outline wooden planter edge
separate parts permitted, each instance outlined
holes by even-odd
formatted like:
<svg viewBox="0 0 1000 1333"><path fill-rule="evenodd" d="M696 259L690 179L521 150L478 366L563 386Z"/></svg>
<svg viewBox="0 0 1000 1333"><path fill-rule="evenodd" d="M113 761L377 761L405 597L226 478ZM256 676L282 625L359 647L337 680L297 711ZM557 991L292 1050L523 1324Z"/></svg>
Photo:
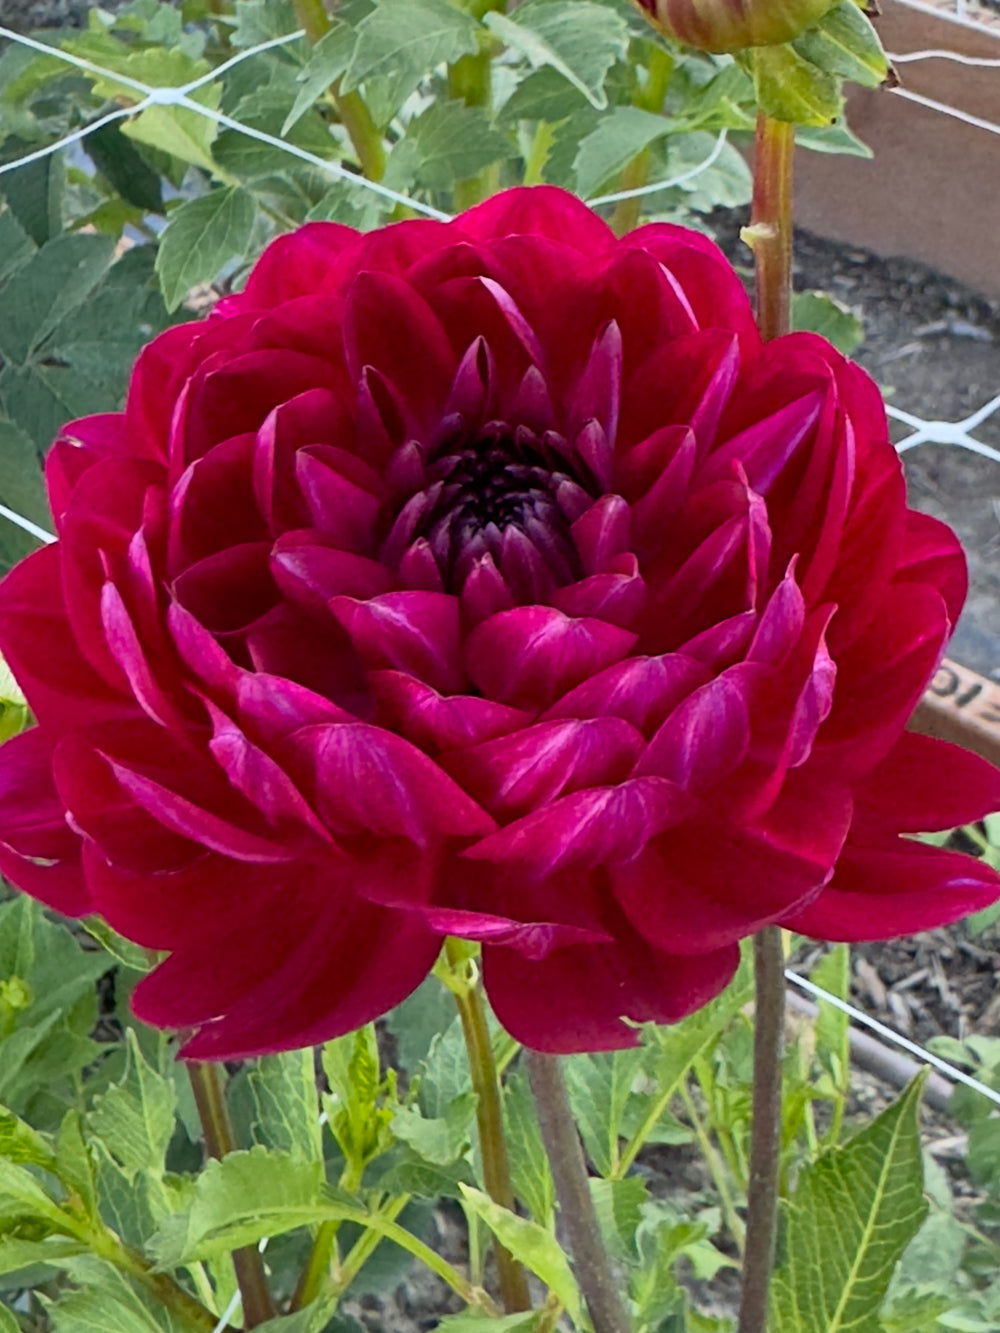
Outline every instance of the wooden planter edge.
<svg viewBox="0 0 1000 1333"><path fill-rule="evenodd" d="M1000 768L1000 685L947 658L941 663L910 723L911 730L958 744L975 752Z"/></svg>

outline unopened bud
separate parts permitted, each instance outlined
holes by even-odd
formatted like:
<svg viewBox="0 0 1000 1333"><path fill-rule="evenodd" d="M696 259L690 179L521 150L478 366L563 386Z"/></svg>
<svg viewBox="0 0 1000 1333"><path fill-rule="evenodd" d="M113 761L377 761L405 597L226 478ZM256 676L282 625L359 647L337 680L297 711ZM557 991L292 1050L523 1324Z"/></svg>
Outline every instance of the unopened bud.
<svg viewBox="0 0 1000 1333"><path fill-rule="evenodd" d="M805 29L818 22L840 0L635 0L652 22L669 36L690 47L713 53L734 52L748 47L776 45L793 40Z"/></svg>

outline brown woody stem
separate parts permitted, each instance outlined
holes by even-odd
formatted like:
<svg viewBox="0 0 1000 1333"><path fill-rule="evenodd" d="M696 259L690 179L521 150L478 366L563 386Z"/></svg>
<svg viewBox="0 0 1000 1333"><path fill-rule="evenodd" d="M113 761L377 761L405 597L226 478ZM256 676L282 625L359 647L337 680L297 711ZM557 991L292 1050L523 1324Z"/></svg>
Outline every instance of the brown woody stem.
<svg viewBox="0 0 1000 1333"><path fill-rule="evenodd" d="M757 121L751 227L743 235L753 250L756 272L756 304L758 325L765 341L789 332L790 323L792 254L792 204L795 127L792 123L777 120L760 111Z"/></svg>
<svg viewBox="0 0 1000 1333"><path fill-rule="evenodd" d="M590 1189L587 1170L558 1057L525 1049L529 1079L538 1114L541 1134L552 1172L562 1220L569 1239L575 1274L585 1300L595 1333L629 1333L629 1320L618 1291L608 1254L602 1238Z"/></svg>
<svg viewBox="0 0 1000 1333"><path fill-rule="evenodd" d="M221 1159L234 1150L236 1146L222 1079L217 1064L190 1060L188 1071L204 1135L206 1153L211 1157ZM251 1246L234 1251L232 1257L243 1306L244 1328L253 1328L276 1316L277 1312L271 1298L261 1256L256 1247Z"/></svg>
<svg viewBox="0 0 1000 1333"><path fill-rule="evenodd" d="M782 1116L781 1096L782 1050L785 997L784 960L780 928L769 925L754 936L755 990L753 1096L746 1238L744 1250L743 1283L737 1333L766 1333L770 1282L776 1226Z"/></svg>

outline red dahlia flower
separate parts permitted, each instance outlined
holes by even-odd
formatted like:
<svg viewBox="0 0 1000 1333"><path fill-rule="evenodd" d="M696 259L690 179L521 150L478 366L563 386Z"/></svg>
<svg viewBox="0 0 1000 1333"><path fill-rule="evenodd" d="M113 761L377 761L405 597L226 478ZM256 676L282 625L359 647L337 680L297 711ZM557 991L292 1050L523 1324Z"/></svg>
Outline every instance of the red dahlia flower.
<svg viewBox="0 0 1000 1333"><path fill-rule="evenodd" d="M936 665L965 593L964 559L949 529L908 508L876 386L818 337L796 334L762 346L738 278L707 238L670 225L647 225L621 240L571 195L543 188L508 191L447 224L409 221L364 236L332 223L306 226L269 247L240 294L221 301L209 319L164 332L139 357L124 412L72 422L48 457L48 486L60 540L23 561L0 586L0 641L39 722L0 751L0 868L24 889L68 914L101 913L121 934L170 955L135 991L135 1011L149 1022L190 1030L188 1056L225 1057L311 1043L351 1029L401 1001L428 973L446 933L482 942L485 985L500 1020L528 1045L559 1052L632 1043L628 1019L672 1021L703 1004L730 979L740 938L773 921L826 939L873 939L947 922L996 898L1000 879L980 863L900 836L972 819L1000 805L1000 775L979 758L902 730Z"/></svg>

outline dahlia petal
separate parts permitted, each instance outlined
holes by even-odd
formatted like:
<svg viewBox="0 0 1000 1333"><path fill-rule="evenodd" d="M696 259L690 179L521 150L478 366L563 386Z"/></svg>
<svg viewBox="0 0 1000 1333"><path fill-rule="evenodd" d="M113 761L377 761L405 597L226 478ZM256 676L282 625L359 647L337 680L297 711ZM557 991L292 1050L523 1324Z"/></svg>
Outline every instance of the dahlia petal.
<svg viewBox="0 0 1000 1333"><path fill-rule="evenodd" d="M168 829L209 849L238 860L254 863L283 863L295 858L296 850L239 827L233 824L146 775L107 755L103 755L120 785L139 806Z"/></svg>
<svg viewBox="0 0 1000 1333"><path fill-rule="evenodd" d="M525 427L539 435L555 426L555 416L550 394L544 377L535 365L531 365L525 372L519 384L510 412L511 419L521 422Z"/></svg>
<svg viewBox="0 0 1000 1333"><path fill-rule="evenodd" d="M271 556L270 569L276 583L284 595L314 613L325 612L329 601L339 595L363 599L387 592L394 586L392 576L381 563L368 557L322 544L311 531L297 531L284 534L274 545Z"/></svg>
<svg viewBox="0 0 1000 1333"><path fill-rule="evenodd" d="M62 913L76 917L92 910L91 897L80 864L80 840L67 825L65 808L56 788L52 772L53 738L37 727L13 737L3 744L0 768L0 869L13 883Z"/></svg>
<svg viewBox="0 0 1000 1333"><path fill-rule="evenodd" d="M236 791L241 793L264 817L272 827L308 831L328 847L335 847L334 840L289 776L273 758L251 742L239 727L226 715L206 700L214 731L208 747Z"/></svg>
<svg viewBox="0 0 1000 1333"><path fill-rule="evenodd" d="M379 509L379 500L377 496L328 464L327 456L318 456L316 449L301 449L296 455L295 473L314 527L334 544L361 554L371 554L375 547L374 532Z"/></svg>
<svg viewBox="0 0 1000 1333"><path fill-rule="evenodd" d="M613 493L601 496L590 509L572 524L571 533L586 574L594 574L606 572L612 559L630 550L630 507L622 497Z"/></svg>
<svg viewBox="0 0 1000 1333"><path fill-rule="evenodd" d="M298 753L307 758L315 775L315 800L321 816L336 834L370 832L382 837L405 838L422 848L442 837L475 837L491 832L495 822L430 758L404 739L374 726L358 723L306 727L291 737Z"/></svg>
<svg viewBox="0 0 1000 1333"><path fill-rule="evenodd" d="M552 605L570 617L593 617L629 630L646 605L649 593L648 587L640 574L637 558L630 554L616 558L625 568L620 572L609 572L597 574L556 590L551 599Z"/></svg>
<svg viewBox="0 0 1000 1333"><path fill-rule="evenodd" d="M694 433L702 457L714 443L720 420L734 390L740 371L740 356L737 338L727 328L707 328L673 340L653 351L627 384L623 399L620 437L626 445L637 443L670 422L688 426Z"/></svg>
<svg viewBox="0 0 1000 1333"><path fill-rule="evenodd" d="M637 859L613 867L612 878L615 896L637 931L658 947L685 954L698 954L736 942L766 924L780 920L813 897L831 877L851 821L851 798L847 787L818 788L814 781L787 781L777 801L757 825L744 828L727 826L718 816L707 812L654 839Z"/></svg>
<svg viewBox="0 0 1000 1333"><path fill-rule="evenodd" d="M613 474L613 458L614 442L597 420L591 418L580 429L573 439L574 449L587 466L590 472L601 487L607 489L611 486Z"/></svg>
<svg viewBox="0 0 1000 1333"><path fill-rule="evenodd" d="M125 716L136 711L136 705L123 690L113 688L81 654L66 613L61 578L61 544L51 544L32 553L11 570L0 585L0 648L39 722L55 731L99 720Z"/></svg>
<svg viewBox="0 0 1000 1333"><path fill-rule="evenodd" d="M622 718L644 734L651 734L682 701L710 678L710 671L696 660L682 653L650 657L631 657L596 674L560 698L543 716L543 720L567 717L587 718L609 716Z"/></svg>
<svg viewBox="0 0 1000 1333"><path fill-rule="evenodd" d="M171 602L167 608L166 621L171 639L185 665L202 684L217 693L228 696L235 687L240 674L239 669L214 637L191 612L176 602Z"/></svg>
<svg viewBox="0 0 1000 1333"><path fill-rule="evenodd" d="M226 299L239 309L271 309L302 296L310 296L323 286L324 281L333 269L334 261L357 248L361 238L357 231L344 225L330 222L306 223L294 231L271 242L257 261L243 290L238 295Z"/></svg>
<svg viewBox="0 0 1000 1333"><path fill-rule="evenodd" d="M650 436L630 451L620 469L623 479L623 491L633 499L631 507L636 549L641 552L655 553L661 548L664 530L682 510L688 496L697 454L697 439L688 427L666 427ZM651 468L657 469L647 484Z"/></svg>
<svg viewBox="0 0 1000 1333"><path fill-rule="evenodd" d="M741 463L751 487L760 494L766 494L782 471L817 424L827 396L823 391L816 390L788 403L716 447L699 475L699 484L704 485L727 476L734 461Z"/></svg>
<svg viewBox="0 0 1000 1333"><path fill-rule="evenodd" d="M606 717L594 719L544 722L445 756L442 763L462 787L499 818L504 818L527 813L579 788L615 783L624 780L642 749L644 740L637 730L622 719Z"/></svg>
<svg viewBox="0 0 1000 1333"><path fill-rule="evenodd" d="M265 745L281 740L305 726L337 722L351 722L357 719L329 699L290 679L258 671L240 675L235 691L239 722L244 728L251 729Z"/></svg>
<svg viewBox="0 0 1000 1333"><path fill-rule="evenodd" d="M184 725L186 720L184 714L168 691L164 689L152 667L149 656L141 643L133 622L117 587L110 582L105 584L101 597L101 612L108 644L115 659L119 664L127 678L133 694L142 708L151 719L164 727Z"/></svg>
<svg viewBox="0 0 1000 1333"><path fill-rule="evenodd" d="M398 575L406 590L439 593L444 593L444 583L438 563L429 542L424 538L420 538L407 549L399 564ZM377 589L380 593L388 589Z"/></svg>
<svg viewBox="0 0 1000 1333"><path fill-rule="evenodd" d="M345 415L343 402L327 388L308 390L281 403L268 414L256 435L252 476L254 495L260 512L272 532L303 526L307 516L300 489L295 482L295 457L299 447L329 442L341 435L336 428Z"/></svg>
<svg viewBox="0 0 1000 1333"><path fill-rule="evenodd" d="M635 776L655 775L665 778L687 790L701 793L729 774L745 757L749 747L750 727L745 694L749 683L747 668L739 666L693 690L662 724L636 763Z"/></svg>
<svg viewBox="0 0 1000 1333"><path fill-rule="evenodd" d="M945 600L951 626L956 625L968 591L968 574L965 556L954 532L944 523L927 514L907 510L902 562L895 575L897 581L910 581L929 584L936 588Z"/></svg>
<svg viewBox="0 0 1000 1333"><path fill-rule="evenodd" d="M441 415L446 418L454 414L461 416L470 429L475 429L485 420L494 417L493 395L496 378L495 359L486 340L480 335L469 346L460 362Z"/></svg>
<svg viewBox="0 0 1000 1333"><path fill-rule="evenodd" d="M948 742L904 731L875 769L855 787L857 826L882 828L893 833L945 830L978 820L1000 809L1000 771L984 759Z"/></svg>
<svg viewBox="0 0 1000 1333"><path fill-rule="evenodd" d="M625 656L636 640L636 635L597 619L571 619L552 607L526 606L499 613L477 625L466 641L466 666L475 684L491 699L518 707L545 707L566 690Z"/></svg>
<svg viewBox="0 0 1000 1333"><path fill-rule="evenodd" d="M436 751L451 750L478 744L523 727L531 721L532 714L476 696L459 694L444 696L425 683L404 672L386 671L371 671L370 681L387 723L421 748Z"/></svg>
<svg viewBox="0 0 1000 1333"><path fill-rule="evenodd" d="M246 629L262 618L278 602L278 590L270 574L271 542L261 541L232 546L207 557L188 567L173 581L173 592L179 604L213 634L224 634Z"/></svg>
<svg viewBox="0 0 1000 1333"><path fill-rule="evenodd" d="M107 457L124 453L125 435L121 413L103 413L66 423L47 455L44 468L49 502L58 532L62 517L77 483L88 469Z"/></svg>
<svg viewBox="0 0 1000 1333"><path fill-rule="evenodd" d="M540 878L566 870L582 870L609 864L623 864L635 859L650 839L691 812L693 802L681 788L660 777L633 778L614 786L577 791L521 818L481 840L462 854L470 859L517 865L530 877Z"/></svg>
<svg viewBox="0 0 1000 1333"><path fill-rule="evenodd" d="M595 419L611 442L617 439L623 354L622 336L618 323L611 319L596 337L572 399L568 430L569 436L575 436L588 420Z"/></svg>
<svg viewBox="0 0 1000 1333"><path fill-rule="evenodd" d="M167 565L169 575L173 577L190 564L235 544L265 540L269 534L257 507L251 472L257 437L248 432L226 440L192 463L179 480L170 497L170 524ZM226 505L219 505L219 495L226 495Z"/></svg>
<svg viewBox="0 0 1000 1333"><path fill-rule="evenodd" d="M617 929L614 944L576 944L559 948L538 959L497 943L483 942L483 980L490 1002L506 1031L532 1050L566 1054L628 1047L638 1044L637 1022L674 1023L707 1003L730 982L740 959L736 945L690 957L672 955Z"/></svg>
<svg viewBox="0 0 1000 1333"><path fill-rule="evenodd" d="M520 527L512 524L503 530L500 542L499 559L499 572L516 602L522 604L547 603L555 590L555 578L543 554Z"/></svg>
<svg viewBox="0 0 1000 1333"><path fill-rule="evenodd" d="M538 960L548 956L554 949L573 944L607 942L610 938L607 933L578 926L546 921L523 923L506 917L452 908L429 906L420 909L420 915L435 932L493 945L512 948L527 959Z"/></svg>
<svg viewBox="0 0 1000 1333"><path fill-rule="evenodd" d="M922 931L948 924L994 903L1000 895L1000 875L983 862L964 855L910 841L896 839L893 846L857 846L849 842L842 853L833 879L815 900L781 918L783 927L823 939L853 942L883 939Z"/></svg>
<svg viewBox="0 0 1000 1333"><path fill-rule="evenodd" d="M461 587L460 601L463 622L473 627L502 611L511 610L515 604L513 594L497 568L492 556L487 554L475 560Z"/></svg>
<svg viewBox="0 0 1000 1333"><path fill-rule="evenodd" d="M455 230L474 240L491 241L498 237L515 235L544 236L575 248L586 254L610 250L616 245L614 235L606 224L582 202L566 192L546 185L502 191L465 212L451 224Z"/></svg>
<svg viewBox="0 0 1000 1333"><path fill-rule="evenodd" d="M446 335L434 311L404 278L385 272L362 271L353 281L347 299L344 323L344 344L349 368L355 380L368 365L380 372L396 389L414 417L413 426L430 426L439 414L456 369L455 357ZM392 310L393 320L386 322L385 311Z"/></svg>
<svg viewBox="0 0 1000 1333"><path fill-rule="evenodd" d="M330 601L330 610L349 635L356 650L370 669L394 669L409 672L441 692L454 693L464 689L466 680L461 664L458 599L445 593L404 591L387 593L362 601L347 597L336 597Z"/></svg>
<svg viewBox="0 0 1000 1333"><path fill-rule="evenodd" d="M795 577L794 559L785 576L771 595L761 615L751 643L747 651L748 660L775 666L783 665L802 634L805 625L806 603Z"/></svg>

